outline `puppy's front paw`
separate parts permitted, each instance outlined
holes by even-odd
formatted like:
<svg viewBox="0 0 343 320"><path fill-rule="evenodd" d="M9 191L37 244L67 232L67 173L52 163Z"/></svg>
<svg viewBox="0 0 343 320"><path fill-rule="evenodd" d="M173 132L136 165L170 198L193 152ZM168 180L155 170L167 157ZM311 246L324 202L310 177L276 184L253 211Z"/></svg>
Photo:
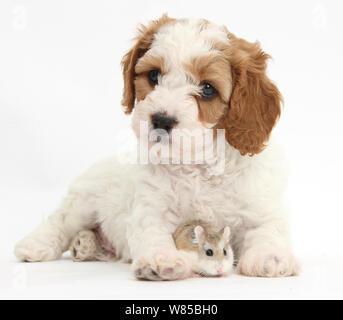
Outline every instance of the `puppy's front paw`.
<svg viewBox="0 0 343 320"><path fill-rule="evenodd" d="M17 243L15 247L14 252L15 256L21 261L29 262L48 261L57 259L61 256L62 252L60 248L57 244L53 243L48 239L28 236Z"/></svg>
<svg viewBox="0 0 343 320"><path fill-rule="evenodd" d="M188 262L182 257L178 251L174 250L160 250L153 252L149 253L134 261L133 266L133 271L135 275L138 279L153 280L171 280L184 279L190 275L190 266Z"/></svg>
<svg viewBox="0 0 343 320"><path fill-rule="evenodd" d="M300 271L300 267L297 261L291 252L287 250L276 247L267 246L257 246L247 250L241 257L237 267L237 271L242 274L247 276L266 277L280 277L293 276L298 275Z"/></svg>

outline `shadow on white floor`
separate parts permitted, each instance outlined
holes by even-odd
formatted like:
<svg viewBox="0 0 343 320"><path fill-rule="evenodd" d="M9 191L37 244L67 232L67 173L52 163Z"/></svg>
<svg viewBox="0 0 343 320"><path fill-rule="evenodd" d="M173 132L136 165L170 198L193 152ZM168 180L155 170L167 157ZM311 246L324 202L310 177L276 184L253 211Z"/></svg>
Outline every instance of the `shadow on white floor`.
<svg viewBox="0 0 343 320"><path fill-rule="evenodd" d="M136 281L130 272L130 265L121 263L89 262L78 263L71 261L67 255L62 260L42 263L17 263L14 258L10 258L8 262L1 262L0 289L0 299L7 299L343 299L343 279L342 275L343 259L331 258L323 256L315 258L302 259L303 270L301 275L297 277L273 279L259 278L251 278L234 274L228 277L218 278L193 278L185 280L171 282L167 281L163 282Z"/></svg>

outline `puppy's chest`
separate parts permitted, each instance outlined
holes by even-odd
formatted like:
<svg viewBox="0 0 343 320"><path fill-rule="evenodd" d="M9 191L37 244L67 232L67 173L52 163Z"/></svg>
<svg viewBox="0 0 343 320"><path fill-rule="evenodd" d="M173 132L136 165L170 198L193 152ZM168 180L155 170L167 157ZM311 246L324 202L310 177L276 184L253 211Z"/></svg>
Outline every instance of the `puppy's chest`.
<svg viewBox="0 0 343 320"><path fill-rule="evenodd" d="M208 179L201 177L184 177L174 184L173 182L172 189L177 196L177 201L173 204L174 210L184 218L190 219L191 218L202 219L202 220L221 223L216 220L226 220L232 218L236 215L239 205L236 198L233 186L229 183L218 177L212 177Z"/></svg>

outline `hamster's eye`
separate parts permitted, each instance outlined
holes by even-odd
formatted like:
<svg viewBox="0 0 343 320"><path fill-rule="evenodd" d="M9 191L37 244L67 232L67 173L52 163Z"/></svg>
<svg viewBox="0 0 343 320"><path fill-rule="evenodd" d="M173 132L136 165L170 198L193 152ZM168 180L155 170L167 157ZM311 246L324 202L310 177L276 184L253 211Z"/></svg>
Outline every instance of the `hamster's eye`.
<svg viewBox="0 0 343 320"><path fill-rule="evenodd" d="M224 247L223 252L224 256L228 255L227 254L227 252L225 248Z"/></svg>
<svg viewBox="0 0 343 320"><path fill-rule="evenodd" d="M201 94L203 98L209 99L213 97L215 95L216 91L213 86L212 86L208 83L203 83L202 93Z"/></svg>
<svg viewBox="0 0 343 320"><path fill-rule="evenodd" d="M160 71L158 70L151 70L148 75L149 79L151 83L151 84L156 85L158 84L158 76L160 75Z"/></svg>
<svg viewBox="0 0 343 320"><path fill-rule="evenodd" d="M207 249L206 251L206 255L209 256L213 256L213 250L211 249Z"/></svg>

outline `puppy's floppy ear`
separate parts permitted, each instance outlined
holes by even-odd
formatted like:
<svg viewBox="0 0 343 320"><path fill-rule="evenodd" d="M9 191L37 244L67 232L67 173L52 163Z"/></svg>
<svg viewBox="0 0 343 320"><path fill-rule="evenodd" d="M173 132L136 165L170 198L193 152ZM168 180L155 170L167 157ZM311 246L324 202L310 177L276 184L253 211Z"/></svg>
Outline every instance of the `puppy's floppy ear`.
<svg viewBox="0 0 343 320"><path fill-rule="evenodd" d="M252 43L236 37L229 32L230 45L228 51L228 55L232 70L233 86L233 91L230 100L228 114L223 120L223 126L226 130L226 138L229 144L239 150L242 155L248 154L251 156L262 151L265 143L268 139L271 132L280 115L281 110L280 105L282 101L282 97L275 84L266 76L267 60L271 57L262 51L258 42Z"/></svg>
<svg viewBox="0 0 343 320"><path fill-rule="evenodd" d="M125 54L121 62L123 73L124 84L123 97L121 103L125 108L126 106L125 113L130 114L134 108L135 100L135 89L134 82L136 74L135 73L135 67L137 62L139 58L141 58L150 47L153 41L155 34L161 26L175 20L176 19L169 18L165 13L160 19L151 21L147 26L141 25L138 29L138 35L135 39L136 43L130 51Z"/></svg>

